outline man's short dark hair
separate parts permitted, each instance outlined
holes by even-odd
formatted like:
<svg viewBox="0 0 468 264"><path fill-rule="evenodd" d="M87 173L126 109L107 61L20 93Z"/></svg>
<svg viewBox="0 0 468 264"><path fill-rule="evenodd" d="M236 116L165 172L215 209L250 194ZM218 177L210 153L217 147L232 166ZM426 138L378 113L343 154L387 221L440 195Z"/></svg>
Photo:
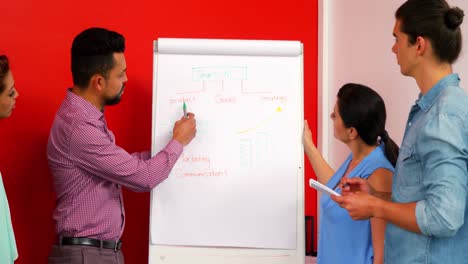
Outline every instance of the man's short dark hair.
<svg viewBox="0 0 468 264"><path fill-rule="evenodd" d="M80 33L74 38L71 51L71 67L74 85L80 87L87 87L91 78L94 74L99 74L107 78L109 72L114 66L113 53L123 53L125 49L125 38L119 33L102 28L89 28Z"/></svg>

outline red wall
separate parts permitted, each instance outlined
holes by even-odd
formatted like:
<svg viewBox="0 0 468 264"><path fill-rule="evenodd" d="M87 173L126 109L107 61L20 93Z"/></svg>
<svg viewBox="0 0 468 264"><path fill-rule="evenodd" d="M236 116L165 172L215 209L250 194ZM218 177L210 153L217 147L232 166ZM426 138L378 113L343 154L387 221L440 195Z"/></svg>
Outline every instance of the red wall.
<svg viewBox="0 0 468 264"><path fill-rule="evenodd" d="M47 164L46 147L49 130L56 110L64 97L66 88L71 86L70 61L70 48L73 37L85 28L93 26L105 27L125 34L127 41L126 55L129 81L122 101L118 106L106 108L106 114L110 128L115 133L118 144L130 152L149 149L151 140L152 46L152 40L163 37L250 39L299 40L304 43L305 115L315 132L317 121L317 0L274 1L270 0L240 0L230 1L208 0L179 0L159 1L155 0L75 1L51 0L47 1L14 0L1 2L0 53L9 56L19 95L16 109L10 119L0 121L0 137L2 141L0 155L0 168L9 200L20 258L16 263L46 263L50 245L55 241L54 224L51 216L56 201ZM127 263L147 263L149 223L149 193L138 193L124 192L127 217L127 223L123 238ZM316 215L316 194L306 187L306 215ZM306 179L311 177L312 170L306 161Z"/></svg>

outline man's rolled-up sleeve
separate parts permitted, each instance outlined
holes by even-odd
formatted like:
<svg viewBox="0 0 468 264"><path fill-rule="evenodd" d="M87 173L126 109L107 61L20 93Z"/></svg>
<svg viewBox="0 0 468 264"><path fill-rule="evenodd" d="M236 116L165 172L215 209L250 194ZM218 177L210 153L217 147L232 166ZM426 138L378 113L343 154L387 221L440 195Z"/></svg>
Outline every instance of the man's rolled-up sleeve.
<svg viewBox="0 0 468 264"><path fill-rule="evenodd" d="M416 209L416 217L419 228L424 235L440 237L449 237L455 235L459 228L463 225L467 195L467 183L468 179L467 166L467 152L462 120L458 117L445 114L440 114L431 119L422 130L416 148L422 162L423 178L423 183L426 191L424 199L417 202Z"/></svg>

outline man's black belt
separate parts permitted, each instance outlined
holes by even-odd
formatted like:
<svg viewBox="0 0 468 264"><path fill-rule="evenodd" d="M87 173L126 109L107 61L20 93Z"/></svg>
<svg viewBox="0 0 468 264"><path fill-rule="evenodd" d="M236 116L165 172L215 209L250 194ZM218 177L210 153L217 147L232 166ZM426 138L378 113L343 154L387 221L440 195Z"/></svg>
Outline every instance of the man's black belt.
<svg viewBox="0 0 468 264"><path fill-rule="evenodd" d="M111 250L117 251L121 249L122 245L122 241L100 240L91 238L83 237L60 237L59 240L59 245L74 245L89 246L108 249L113 249Z"/></svg>

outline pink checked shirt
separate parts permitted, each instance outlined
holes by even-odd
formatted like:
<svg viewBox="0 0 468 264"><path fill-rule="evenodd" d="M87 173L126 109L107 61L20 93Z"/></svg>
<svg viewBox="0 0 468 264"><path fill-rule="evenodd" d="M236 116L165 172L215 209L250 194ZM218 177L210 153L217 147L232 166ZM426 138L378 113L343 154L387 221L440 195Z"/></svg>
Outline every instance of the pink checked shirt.
<svg viewBox="0 0 468 264"><path fill-rule="evenodd" d="M150 152L135 153L130 154L116 145L114 135L107 127L106 121L103 113L83 98L68 90L66 97L56 114L50 133L47 152L49 165L52 175L57 198L57 202L53 217L56 221L56 229L57 235L72 237L87 237L105 240L117 240L121 237L125 222L125 214L122 197L122 186L136 192L148 192L166 178L182 152L183 148L179 142L171 140L164 149L151 159Z"/></svg>

